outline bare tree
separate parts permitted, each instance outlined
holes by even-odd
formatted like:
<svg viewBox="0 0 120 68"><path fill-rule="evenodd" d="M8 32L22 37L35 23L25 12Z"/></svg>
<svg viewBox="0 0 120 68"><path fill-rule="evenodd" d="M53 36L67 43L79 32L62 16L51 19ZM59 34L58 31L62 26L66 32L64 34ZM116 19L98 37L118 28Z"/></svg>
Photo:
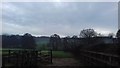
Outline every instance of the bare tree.
<svg viewBox="0 0 120 68"><path fill-rule="evenodd" d="M73 46L76 47L79 43L79 39L77 35L73 35L72 38L73 42L72 40L73 43Z"/></svg>
<svg viewBox="0 0 120 68"><path fill-rule="evenodd" d="M118 45L120 45L120 29L119 29L116 34L116 36L118 41Z"/></svg>
<svg viewBox="0 0 120 68"><path fill-rule="evenodd" d="M67 51L69 47L69 41L70 37L68 36L66 37L64 37L63 40L64 50Z"/></svg>
<svg viewBox="0 0 120 68"><path fill-rule="evenodd" d="M113 33L109 33L108 36L112 38L113 38L115 34Z"/></svg>
<svg viewBox="0 0 120 68"><path fill-rule="evenodd" d="M23 35L22 40L22 48L27 49L35 49L36 45L34 38L31 34L27 33Z"/></svg>
<svg viewBox="0 0 120 68"><path fill-rule="evenodd" d="M78 36L77 35L73 35L72 38L78 38Z"/></svg>
<svg viewBox="0 0 120 68"><path fill-rule="evenodd" d="M55 34L53 34L52 36L51 34L50 40L50 44L53 50L58 50L61 44L61 39L59 35Z"/></svg>
<svg viewBox="0 0 120 68"><path fill-rule="evenodd" d="M95 29L83 29L80 33L80 37L83 38L89 38L97 36L97 33L93 30Z"/></svg>
<svg viewBox="0 0 120 68"><path fill-rule="evenodd" d="M120 29L119 29L116 34L116 37L119 38L120 38Z"/></svg>
<svg viewBox="0 0 120 68"><path fill-rule="evenodd" d="M118 43L117 46L118 44L118 50L117 48L118 52L118 55L120 55L120 29L119 29L116 34L117 39Z"/></svg>
<svg viewBox="0 0 120 68"><path fill-rule="evenodd" d="M94 42L94 40L92 38L97 36L97 33L93 30L95 29L83 29L80 33L80 37L85 39L83 39L83 44L88 46L85 47L87 47L93 44Z"/></svg>

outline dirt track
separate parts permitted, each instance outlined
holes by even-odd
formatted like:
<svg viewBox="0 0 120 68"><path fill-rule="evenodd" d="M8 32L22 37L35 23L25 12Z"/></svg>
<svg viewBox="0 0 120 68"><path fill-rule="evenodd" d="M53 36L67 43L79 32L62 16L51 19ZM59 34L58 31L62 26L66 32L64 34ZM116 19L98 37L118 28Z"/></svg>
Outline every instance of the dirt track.
<svg viewBox="0 0 120 68"><path fill-rule="evenodd" d="M73 58L53 58L53 64L46 65L49 66L80 66L80 63L76 60Z"/></svg>

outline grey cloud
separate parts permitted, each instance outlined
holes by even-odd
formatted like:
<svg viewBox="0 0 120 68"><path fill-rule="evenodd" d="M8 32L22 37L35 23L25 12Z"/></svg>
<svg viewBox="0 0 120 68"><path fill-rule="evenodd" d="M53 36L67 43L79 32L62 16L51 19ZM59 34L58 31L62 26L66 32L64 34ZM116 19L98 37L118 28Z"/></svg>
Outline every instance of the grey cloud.
<svg viewBox="0 0 120 68"><path fill-rule="evenodd" d="M61 35L70 35L77 34L79 33L81 29L88 28L104 28L110 30L111 32L115 32L117 29L117 3L107 2L102 2L104 3L98 2L90 2L86 3L82 2L63 2L58 4L58 5L54 2L44 2L40 3L32 2L15 2L11 3L4 3L2 4L8 6L6 9L3 5L3 13L2 15L3 23L8 23L9 26L6 26L6 24L3 24L4 28L6 28L3 32L9 33L13 32L14 33L22 33L29 32L35 35L50 35L54 33L57 33ZM12 26L9 24L14 24L23 27L18 29L18 27ZM24 30L24 29L28 29L29 30Z"/></svg>

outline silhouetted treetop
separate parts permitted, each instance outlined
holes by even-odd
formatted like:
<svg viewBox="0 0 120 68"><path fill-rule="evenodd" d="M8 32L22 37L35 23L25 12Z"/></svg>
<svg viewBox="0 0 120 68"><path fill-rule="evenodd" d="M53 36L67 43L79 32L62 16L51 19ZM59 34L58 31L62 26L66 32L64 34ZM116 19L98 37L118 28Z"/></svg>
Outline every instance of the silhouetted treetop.
<svg viewBox="0 0 120 68"><path fill-rule="evenodd" d="M119 38L120 38L120 29L119 29L116 34L116 37Z"/></svg>
<svg viewBox="0 0 120 68"><path fill-rule="evenodd" d="M97 33L93 30L95 29L83 29L80 33L80 37L85 38L89 38L98 36L97 35Z"/></svg>
<svg viewBox="0 0 120 68"><path fill-rule="evenodd" d="M110 33L109 32L108 37L113 37L114 35L114 33Z"/></svg>
<svg viewBox="0 0 120 68"><path fill-rule="evenodd" d="M32 35L28 33L27 33L23 35L22 40L22 48L27 49L35 49L36 46L35 41Z"/></svg>
<svg viewBox="0 0 120 68"><path fill-rule="evenodd" d="M72 38L78 38L78 36L77 35L73 35Z"/></svg>
<svg viewBox="0 0 120 68"><path fill-rule="evenodd" d="M25 33L24 36L33 36L31 34L27 33Z"/></svg>
<svg viewBox="0 0 120 68"><path fill-rule="evenodd" d="M50 36L50 44L53 50L58 50L61 46L61 39L59 35L55 34L54 34Z"/></svg>
<svg viewBox="0 0 120 68"><path fill-rule="evenodd" d="M56 34L52 34L54 35L51 35L51 37L58 38L60 38L60 36Z"/></svg>

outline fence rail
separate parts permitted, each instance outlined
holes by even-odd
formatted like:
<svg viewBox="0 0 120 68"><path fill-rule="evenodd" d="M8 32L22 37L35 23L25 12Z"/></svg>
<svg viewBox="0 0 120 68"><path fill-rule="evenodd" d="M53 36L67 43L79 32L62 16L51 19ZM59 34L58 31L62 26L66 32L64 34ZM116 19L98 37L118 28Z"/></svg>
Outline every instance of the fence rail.
<svg viewBox="0 0 120 68"><path fill-rule="evenodd" d="M48 51L44 53L41 52L43 51L38 50L40 51L36 50L3 50L2 52L6 54L2 54L2 66L3 68L9 66L23 67L26 66L38 66L38 63L42 63L40 64L45 63L52 63L52 50Z"/></svg>
<svg viewBox="0 0 120 68"><path fill-rule="evenodd" d="M87 60L90 64L101 65L115 66L119 66L120 64L120 56L116 55L108 54L100 52L89 51L85 50L81 50L81 57L82 55L85 60L86 58L86 62Z"/></svg>

